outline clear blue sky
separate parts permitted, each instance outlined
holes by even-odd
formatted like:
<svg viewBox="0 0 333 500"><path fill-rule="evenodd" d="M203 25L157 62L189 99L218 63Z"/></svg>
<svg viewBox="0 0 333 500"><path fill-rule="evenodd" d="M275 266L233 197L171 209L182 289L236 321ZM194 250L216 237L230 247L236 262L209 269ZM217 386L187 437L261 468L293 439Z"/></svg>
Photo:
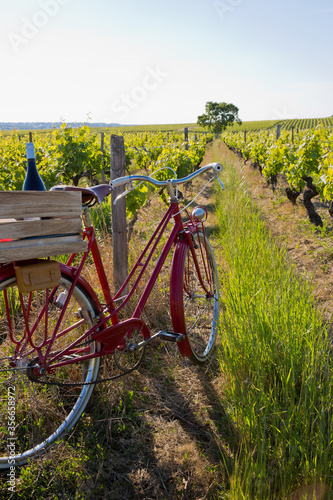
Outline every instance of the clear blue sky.
<svg viewBox="0 0 333 500"><path fill-rule="evenodd" d="M333 4L331 0L193 0L66 0L13 0L0 3L1 48L0 121L85 121L89 113L92 121L142 124L195 122L198 115L203 113L207 101L230 102L238 106L241 119L250 120L329 116L333 114Z"/></svg>

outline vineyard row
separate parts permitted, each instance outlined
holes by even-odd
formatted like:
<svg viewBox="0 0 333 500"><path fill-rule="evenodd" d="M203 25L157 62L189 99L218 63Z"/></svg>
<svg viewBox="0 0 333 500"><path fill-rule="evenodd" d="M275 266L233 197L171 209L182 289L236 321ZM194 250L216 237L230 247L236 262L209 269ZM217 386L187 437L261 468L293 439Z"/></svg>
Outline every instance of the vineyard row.
<svg viewBox="0 0 333 500"><path fill-rule="evenodd" d="M241 131L249 131L253 132L258 131L275 129L278 124L280 125L282 130L291 131L293 128L295 132L307 129L313 129L320 124L327 128L333 128L333 116L330 117L323 118L289 119L272 120L254 121L246 121L240 126L236 124L232 126L229 130L236 132Z"/></svg>
<svg viewBox="0 0 333 500"><path fill-rule="evenodd" d="M276 140L273 134L268 135L267 131L247 134L246 141L243 133L224 133L223 139L227 146L244 159L245 163L251 159L253 163L267 179L274 191L280 173L287 182L286 194L294 205L298 197L302 194L303 203L308 213L311 222L319 226L323 225L321 218L316 212L311 199L318 195L329 202L329 212L333 217L333 133L330 128L326 128L320 124L314 129L302 131L292 140L292 133L286 130L282 131L280 137Z"/></svg>

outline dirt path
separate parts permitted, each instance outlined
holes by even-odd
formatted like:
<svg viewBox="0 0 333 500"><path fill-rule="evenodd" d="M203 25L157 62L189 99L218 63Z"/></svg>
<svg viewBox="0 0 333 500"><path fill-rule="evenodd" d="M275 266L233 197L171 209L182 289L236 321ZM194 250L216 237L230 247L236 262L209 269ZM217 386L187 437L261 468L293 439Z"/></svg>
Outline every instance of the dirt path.
<svg viewBox="0 0 333 500"><path fill-rule="evenodd" d="M226 479L224 464L229 462L237 444L236 433L223 405L223 380L216 356L206 367L197 367L179 355L176 345L168 343L149 345L140 369L113 386L107 396L108 404L107 417L111 438L104 441L108 456L101 469L101 476L97 484L107 484L114 499L182 499L215 499ZM208 206L209 212L207 226L211 242L218 257L217 224L214 209L213 182L204 189L195 204ZM186 199L180 201L185 205L200 191L210 175L206 174L195 179L188 190L182 190ZM145 239L151 216L141 212L132 238ZM160 294L153 301L150 309L156 317L159 306L165 308L168 298L162 299ZM207 149L202 165L212 162L211 147ZM152 204L147 210L158 210ZM123 402L119 412L119 401Z"/></svg>
<svg viewBox="0 0 333 500"><path fill-rule="evenodd" d="M142 499L201 499L216 498L221 486L225 481L224 463L228 462L237 445L236 433L225 411L223 403L223 381L216 357L207 367L197 367L180 357L176 345L163 344L148 347L145 359L140 369L124 379L122 385L115 388L110 396L111 407L119 406L119 399L124 401L127 406L124 410L124 415L115 415L114 410L110 416L114 420L112 435L112 457L109 462L109 476L113 478L113 498ZM217 224L213 209L214 197L210 183L196 202L209 207L208 229L213 247L217 248ZM201 178L194 181L191 188L195 194L205 183ZM202 163L204 165L212 161L211 148L208 148ZM133 397L128 397L134 389ZM192 197L187 192L186 197Z"/></svg>

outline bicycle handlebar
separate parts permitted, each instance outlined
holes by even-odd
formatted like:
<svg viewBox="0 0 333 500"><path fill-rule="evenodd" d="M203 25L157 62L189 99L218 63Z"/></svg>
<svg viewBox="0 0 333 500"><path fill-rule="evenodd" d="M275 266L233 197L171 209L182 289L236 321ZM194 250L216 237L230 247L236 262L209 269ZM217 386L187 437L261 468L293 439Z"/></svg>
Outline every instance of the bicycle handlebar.
<svg viewBox="0 0 333 500"><path fill-rule="evenodd" d="M149 182L154 185L158 187L163 187L169 185L177 185L189 182L190 181L199 175L212 168L217 179L218 173L222 171L222 166L219 162L215 162L207 165L201 168L195 172L187 176L180 179L169 179L165 181L159 181L149 176L141 175L131 175L117 178L109 182L110 185L113 189L127 184L131 184L133 180L134 181ZM222 183L219 181L222 187Z"/></svg>

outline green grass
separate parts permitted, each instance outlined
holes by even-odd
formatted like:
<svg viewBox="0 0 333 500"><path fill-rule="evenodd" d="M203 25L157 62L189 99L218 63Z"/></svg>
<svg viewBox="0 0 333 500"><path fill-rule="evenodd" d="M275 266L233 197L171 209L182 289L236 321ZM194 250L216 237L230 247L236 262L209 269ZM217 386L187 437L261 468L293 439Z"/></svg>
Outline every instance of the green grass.
<svg viewBox="0 0 333 500"><path fill-rule="evenodd" d="M226 269L223 278L222 353L219 361L226 380L226 395L230 413L237 426L240 436L239 452L234 457L234 467L230 477L231 488L228 498L239 499L265 499L284 498L301 488L310 493L315 487L325 489L333 486L332 367L330 344L326 331L316 307L310 285L299 278L295 269L288 261L285 250L280 248L273 242L262 216L254 206L243 182L230 166L224 170L224 180L227 188L222 197L218 215L221 228L221 242ZM320 498L304 494L301 498Z"/></svg>

